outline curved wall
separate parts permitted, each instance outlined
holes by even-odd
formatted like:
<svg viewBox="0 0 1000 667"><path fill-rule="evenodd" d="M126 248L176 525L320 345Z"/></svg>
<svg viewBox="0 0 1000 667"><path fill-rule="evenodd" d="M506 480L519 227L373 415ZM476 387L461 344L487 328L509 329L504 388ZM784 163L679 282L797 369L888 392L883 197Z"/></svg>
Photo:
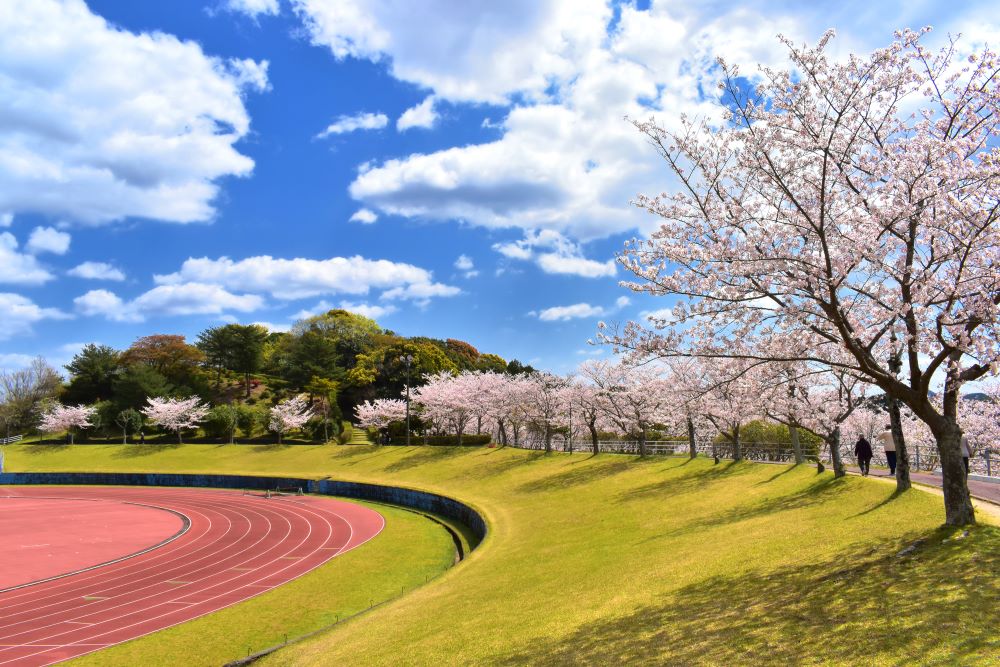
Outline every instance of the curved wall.
<svg viewBox="0 0 1000 667"><path fill-rule="evenodd" d="M19 473L0 473L0 485L100 485L197 487L263 490L292 487L301 488L304 492L388 503L433 513L461 523L468 527L477 540L469 547L474 549L487 533L486 521L474 509L452 498L418 490L364 483L324 479L318 480L288 477L196 474L23 472Z"/></svg>

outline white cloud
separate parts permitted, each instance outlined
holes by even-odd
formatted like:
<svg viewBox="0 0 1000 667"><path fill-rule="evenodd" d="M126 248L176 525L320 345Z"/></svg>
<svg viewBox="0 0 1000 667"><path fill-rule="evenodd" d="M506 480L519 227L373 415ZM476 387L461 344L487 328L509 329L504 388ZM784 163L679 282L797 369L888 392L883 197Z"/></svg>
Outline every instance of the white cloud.
<svg viewBox="0 0 1000 667"><path fill-rule="evenodd" d="M343 301L339 304L342 309L368 317L376 320L380 318L391 314L397 311L397 307L390 305L382 305L363 303L355 303Z"/></svg>
<svg viewBox="0 0 1000 667"><path fill-rule="evenodd" d="M372 130L384 128L388 123L388 118L384 113L361 113L354 116L347 116L343 115L339 117L324 130L315 136L319 139L334 135L348 133L360 130Z"/></svg>
<svg viewBox="0 0 1000 667"><path fill-rule="evenodd" d="M457 295L462 292L459 288L439 283L414 283L408 285L396 287L385 291L381 296L382 299L390 300L399 299L412 299L417 301L426 303L429 299L439 297L449 297Z"/></svg>
<svg viewBox="0 0 1000 667"><path fill-rule="evenodd" d="M606 314L605 308L597 306L593 306L587 303L579 303L571 305L551 307L540 311L537 315L539 320L544 321L567 321L567 320L602 316Z"/></svg>
<svg viewBox="0 0 1000 667"><path fill-rule="evenodd" d="M16 370L25 368L29 366L35 357L30 355L15 353L0 353L0 370Z"/></svg>
<svg viewBox="0 0 1000 667"><path fill-rule="evenodd" d="M42 284L52 279L53 275L39 264L35 257L18 252L18 243L15 237L9 232L1 232L0 237L0 283L32 285Z"/></svg>
<svg viewBox="0 0 1000 667"><path fill-rule="evenodd" d="M420 103L406 110L398 119L396 125L397 130L401 132L413 128L422 128L429 129L433 127L438 119L438 115L434 107L435 101L434 96L429 96Z"/></svg>
<svg viewBox="0 0 1000 667"><path fill-rule="evenodd" d="M16 335L30 333L34 324L43 320L58 319L65 319L70 317L57 309L40 307L29 299L21 295L12 293L0 293L0 311L3 315L0 319L0 340L6 340Z"/></svg>
<svg viewBox="0 0 1000 667"><path fill-rule="evenodd" d="M277 324L265 321L257 321L252 323L261 326L265 328L270 332L286 332L291 329L291 325L286 323L287 324Z"/></svg>
<svg viewBox="0 0 1000 667"><path fill-rule="evenodd" d="M616 268L614 260L609 260L605 262L600 262L582 257L564 255L557 253L545 253L538 256L537 260L538 264L545 272L555 274L567 274L590 278L603 277L610 277L616 275Z"/></svg>
<svg viewBox="0 0 1000 667"><path fill-rule="evenodd" d="M14 217L12 213L4 213L0 215L0 227L5 228L9 227L12 225Z"/></svg>
<svg viewBox="0 0 1000 667"><path fill-rule="evenodd" d="M374 319L394 313L398 310L394 305L387 305L384 306L375 304L350 302L351 301L341 301L337 306L325 300L322 300L310 308L303 309L291 316L293 320L302 320L338 308Z"/></svg>
<svg viewBox="0 0 1000 667"><path fill-rule="evenodd" d="M107 263L101 262L85 261L67 272L68 275L84 279L95 280L120 281L124 281L126 276L121 270Z"/></svg>
<svg viewBox="0 0 1000 667"><path fill-rule="evenodd" d="M249 130L250 121L242 98L246 89L259 88L265 65L261 63L252 77L246 61L231 62L204 54L201 45L162 33L133 33L111 25L91 12L82 0L33 0L27 3L5 3L0 11L0 119L0 211L38 213L91 223L104 223L132 216L184 223L211 219L220 177L250 175L254 162L233 147Z"/></svg>
<svg viewBox="0 0 1000 667"><path fill-rule="evenodd" d="M504 103L514 91L541 97L552 82L571 76L576 70L576 61L606 38L605 25L612 13L603 0L509 0L503 3L456 3L450 0L433 0L417 3L410 0L293 0L294 9L303 19L314 44L329 48L338 59L353 57L387 62L394 77L440 92L446 98L462 101Z"/></svg>
<svg viewBox="0 0 1000 667"><path fill-rule="evenodd" d="M373 211L363 208L355 212L349 219L350 222L358 222L362 224L373 224L378 220L378 216Z"/></svg>
<svg viewBox="0 0 1000 667"><path fill-rule="evenodd" d="M68 251L71 240L71 235L65 232L61 232L51 227L36 227L32 232L26 245L26 249L35 254L43 252L47 252L59 255L63 255Z"/></svg>
<svg viewBox="0 0 1000 667"><path fill-rule="evenodd" d="M255 19L261 15L278 15L280 12L280 7L279 0L225 0L223 7L228 10L233 12L245 14L250 17Z"/></svg>
<svg viewBox="0 0 1000 667"><path fill-rule="evenodd" d="M117 295L107 290L92 290L73 300L77 311L88 316L101 315L113 321L140 322L151 316L192 315L222 315L228 311L251 312L259 309L265 304L261 296L249 294L233 294L217 285L196 283L157 286L129 302L125 302Z"/></svg>
<svg viewBox="0 0 1000 667"><path fill-rule="evenodd" d="M543 230L539 232L528 231L523 239L517 241L494 244L492 248L507 258L519 260L533 260L545 273L575 275L589 278L608 277L616 275L616 265L613 259L602 262L585 258L582 254L582 248L555 230ZM548 252L536 252L537 249L544 249Z"/></svg>
<svg viewBox="0 0 1000 667"><path fill-rule="evenodd" d="M464 254L461 254L457 259L454 264L455 268L465 271L470 270L474 268L474 264L471 258Z"/></svg>
<svg viewBox="0 0 1000 667"><path fill-rule="evenodd" d="M194 282L219 285L226 288L256 293L267 293L278 299L288 300L335 294L365 295L374 290L385 290L383 298L408 298L423 299L440 296L449 296L459 293L458 288L435 283L431 272L413 265L385 260L371 260L358 256L348 258L338 257L322 260L300 258L284 259L267 256L256 256L237 261L224 257L212 259L206 257L186 259L179 271L171 274L154 276L155 283L162 285L170 285Z"/></svg>
<svg viewBox="0 0 1000 667"><path fill-rule="evenodd" d="M115 293L102 289L90 291L74 299L74 305L77 312L85 316L92 316L101 315L116 321L141 321L141 317L126 309L126 304Z"/></svg>
<svg viewBox="0 0 1000 667"><path fill-rule="evenodd" d="M664 308L640 312L641 317L655 324L658 321L662 321L670 323L675 321L675 317L670 307L666 307Z"/></svg>
<svg viewBox="0 0 1000 667"><path fill-rule="evenodd" d="M836 41L860 52L886 43L897 26L927 24L934 3L883 2L876 11L871 3L847 2L820 12L808 3L685 3L658 0L641 9L634 3L620 3L618 22L604 0L514 0L504 3L464 3L459 10L446 0L415 3L402 0L293 0L314 43L329 49L338 58L356 57L384 63L394 77L426 89L434 100L456 103L491 103L505 107L506 118L483 123L500 131L498 140L397 157L365 165L349 188L356 200L389 214L432 220L457 220L492 229L555 230L577 242L652 229L656 220L628 205L638 192L656 194L675 186L657 154L625 117L644 119L655 116L667 126L675 126L681 114L721 122L721 109L714 103L719 72L715 57L721 56L751 78L758 75L757 63L786 66L785 47L775 38L779 31L798 41L814 41L831 23L847 36ZM575 271L611 275L611 268L576 262ZM978 20L986 4L964 10ZM550 262L555 269L568 262Z"/></svg>
<svg viewBox="0 0 1000 667"><path fill-rule="evenodd" d="M620 309L625 307L631 304L631 299L627 296L621 296L616 299L615 304L616 308Z"/></svg>

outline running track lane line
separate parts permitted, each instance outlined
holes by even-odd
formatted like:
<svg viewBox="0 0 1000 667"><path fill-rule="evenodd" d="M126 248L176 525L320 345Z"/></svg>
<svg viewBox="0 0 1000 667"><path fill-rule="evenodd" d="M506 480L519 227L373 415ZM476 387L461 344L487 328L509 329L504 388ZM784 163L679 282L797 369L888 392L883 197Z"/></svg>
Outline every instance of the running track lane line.
<svg viewBox="0 0 1000 667"><path fill-rule="evenodd" d="M163 547L122 562L0 596L0 665L40 666L75 657L190 620L264 593L375 537L384 527L384 519L375 511L352 503L312 497L267 500L232 492L161 488L103 487L50 487L33 491L70 498L94 497L113 498L126 502L152 503L187 514L193 523L187 534Z"/></svg>

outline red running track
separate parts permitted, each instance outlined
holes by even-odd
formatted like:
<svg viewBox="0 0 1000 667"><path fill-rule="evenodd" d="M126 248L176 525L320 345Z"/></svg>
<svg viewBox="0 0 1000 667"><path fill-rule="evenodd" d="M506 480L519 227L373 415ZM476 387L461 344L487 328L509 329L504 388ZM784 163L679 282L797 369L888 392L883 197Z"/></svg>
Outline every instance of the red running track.
<svg viewBox="0 0 1000 667"><path fill-rule="evenodd" d="M375 537L385 525L379 513L359 505L327 498L304 496L266 498L230 491L143 487L0 487L0 508L31 498L116 501L158 508L187 518L188 530L160 545L126 558L46 581L0 590L0 667L49 665L173 626L264 593ZM0 569L7 567L0 548Z"/></svg>

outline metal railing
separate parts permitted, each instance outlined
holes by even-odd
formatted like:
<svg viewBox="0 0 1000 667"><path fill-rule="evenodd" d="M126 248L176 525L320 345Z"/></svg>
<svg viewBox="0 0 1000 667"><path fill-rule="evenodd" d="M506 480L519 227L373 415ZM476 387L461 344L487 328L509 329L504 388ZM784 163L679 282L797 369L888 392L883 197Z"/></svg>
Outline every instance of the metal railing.
<svg viewBox="0 0 1000 667"><path fill-rule="evenodd" d="M21 441L23 439L23 435L18 435L4 438L0 438L0 445L10 444Z"/></svg>

